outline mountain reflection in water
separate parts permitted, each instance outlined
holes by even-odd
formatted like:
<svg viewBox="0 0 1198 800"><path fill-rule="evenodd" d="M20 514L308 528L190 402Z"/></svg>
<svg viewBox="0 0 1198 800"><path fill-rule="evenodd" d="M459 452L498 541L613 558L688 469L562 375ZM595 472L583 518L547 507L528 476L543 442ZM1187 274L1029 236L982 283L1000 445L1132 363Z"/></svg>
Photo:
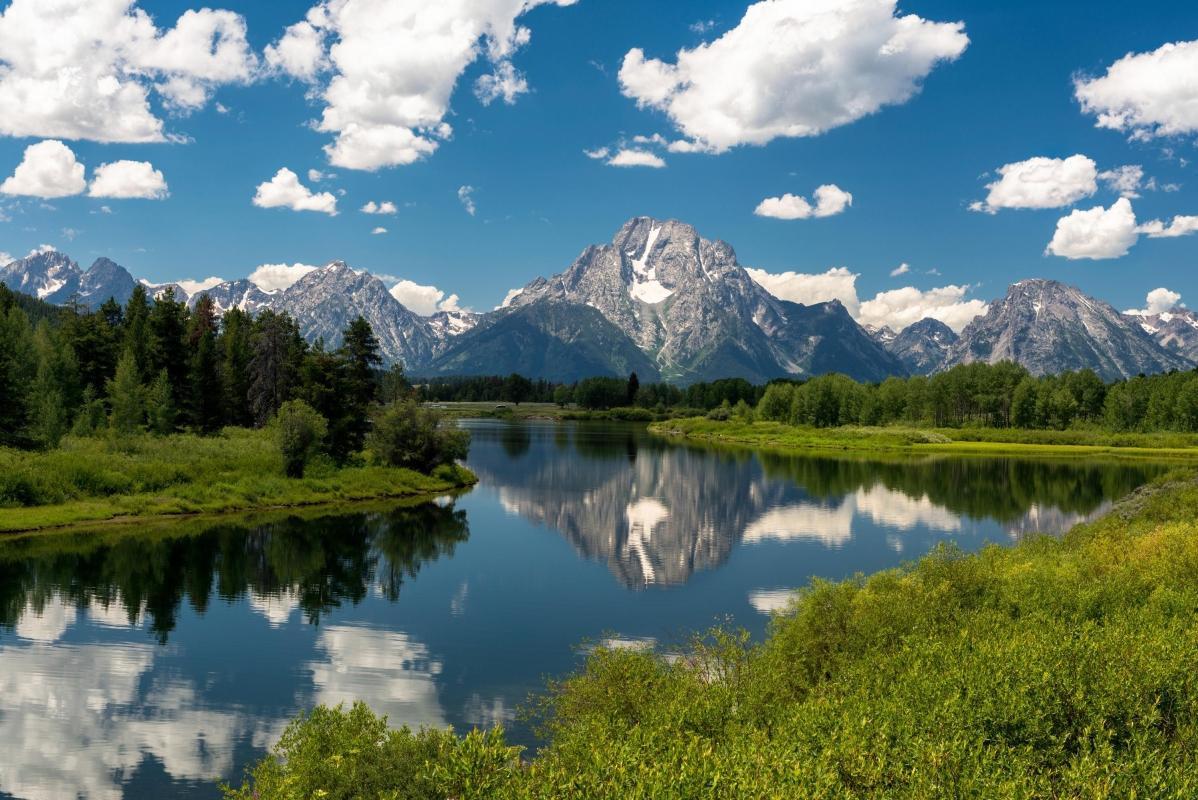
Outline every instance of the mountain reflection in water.
<svg viewBox="0 0 1198 800"><path fill-rule="evenodd" d="M739 543L804 540L835 548L845 546L864 521L899 532L919 528L946 533L959 532L968 520L992 520L1015 538L1030 532L1057 533L1106 509L1109 498L1122 496L1162 470L1157 466L942 457L902 458L886 461L807 455L754 454L746 450L665 443L633 425L604 429L483 422L471 424L476 444L470 463L508 511L563 534L585 557L604 560L620 582L632 588L683 584L697 571L719 567ZM512 440L521 442L519 469L511 467ZM901 550L901 539L890 545Z"/></svg>

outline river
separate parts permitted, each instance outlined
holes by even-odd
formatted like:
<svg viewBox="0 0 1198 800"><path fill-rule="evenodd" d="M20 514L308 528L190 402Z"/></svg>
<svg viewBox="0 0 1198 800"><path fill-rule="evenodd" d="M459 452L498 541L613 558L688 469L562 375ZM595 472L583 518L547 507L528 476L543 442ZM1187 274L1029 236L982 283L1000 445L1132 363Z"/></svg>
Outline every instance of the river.
<svg viewBox="0 0 1198 800"><path fill-rule="evenodd" d="M945 542L971 552L987 543L1010 544L1035 531L1058 533L1095 514L1167 468L1158 464L945 457L889 458L766 455L744 450L667 443L632 425L470 421L473 442L468 464L481 478L473 491L431 502L376 505L332 515L311 512L0 540L0 798L215 798L217 781L239 779L246 765L262 755L294 714L315 704L364 700L396 724L468 727L504 723L516 743L536 745L518 710L545 679L576 667L589 643L666 648L713 624L733 624L763 636L770 616L813 577L840 578L897 566Z"/></svg>

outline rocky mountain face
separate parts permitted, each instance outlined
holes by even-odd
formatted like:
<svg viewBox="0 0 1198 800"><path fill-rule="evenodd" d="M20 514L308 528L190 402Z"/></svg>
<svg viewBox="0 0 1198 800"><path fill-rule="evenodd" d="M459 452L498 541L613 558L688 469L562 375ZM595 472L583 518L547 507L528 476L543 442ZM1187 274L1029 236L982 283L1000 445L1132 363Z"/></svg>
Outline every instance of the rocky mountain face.
<svg viewBox="0 0 1198 800"><path fill-rule="evenodd" d="M85 306L97 307L110 298L122 304L128 300L136 283L130 273L118 264L106 258L99 258L85 272L67 255L55 250L42 250L0 268L0 283L6 284L10 289L31 295L50 303L65 304L73 300Z"/></svg>
<svg viewBox="0 0 1198 800"><path fill-rule="evenodd" d="M642 380L656 381L661 378L656 366L625 333L610 322L596 309L587 306L545 299L538 303L486 315L474 329L447 342L444 350L429 363L417 369L424 375L508 374L514 372L555 381L569 382L598 375L626 375L635 371Z"/></svg>
<svg viewBox="0 0 1198 800"><path fill-rule="evenodd" d="M434 336L441 342L446 342L450 339L468 332L476 327L483 315L474 312L461 310L439 311L426 318L431 328Z"/></svg>
<svg viewBox="0 0 1198 800"><path fill-rule="evenodd" d="M48 250L35 253L6 265L0 272L0 281L12 290L24 293L52 303L63 303L78 291L81 277L79 265L64 254L54 250Z"/></svg>
<svg viewBox="0 0 1198 800"><path fill-rule="evenodd" d="M86 305L96 307L110 298L123 305L128 301L136 285L134 278L125 268L107 258L101 257L95 261L87 271L80 278L78 289L79 300Z"/></svg>
<svg viewBox="0 0 1198 800"><path fill-rule="evenodd" d="M626 335L651 359L664 379L682 382L737 376L759 381L787 375L816 374L828 364L859 379L872 380L903 371L900 364L866 334L838 302L806 307L776 299L750 278L728 243L702 239L693 227L680 222L640 217L625 223L610 244L588 247L564 273L531 282L512 302L512 309L528 308L548 302L590 306Z"/></svg>
<svg viewBox="0 0 1198 800"><path fill-rule="evenodd" d="M897 334L885 327L877 336L883 341L883 346L900 360L911 375L928 375L936 371L945 361L950 350L959 338L946 324L931 318L926 318L909 326Z"/></svg>
<svg viewBox="0 0 1198 800"><path fill-rule="evenodd" d="M193 309L201 296L206 294L213 300L216 313L221 314L230 309L235 308L253 314L262 309L270 307L280 296L280 292L266 292L247 279L242 279L223 283L202 292L197 292L186 298L189 307Z"/></svg>
<svg viewBox="0 0 1198 800"><path fill-rule="evenodd" d="M1022 281L1011 286L1006 297L991 304L987 313L971 322L951 348L945 360L945 367L978 361L993 363L1003 360L1013 360L1025 366L1032 374L1041 375L1089 367L1106 380L1131 377L1137 374L1193 368L1193 363L1176 352L1163 348L1135 319L1122 314L1106 303L1087 296L1079 290L1056 281L1038 279Z"/></svg>
<svg viewBox="0 0 1198 800"><path fill-rule="evenodd" d="M297 321L305 338L311 343L322 339L329 350L340 346L342 331L360 314L371 324L385 361L409 366L428 363L440 344L426 319L410 311L391 295L385 284L373 275L350 268L345 262L337 261L304 276L271 302L270 308L290 313Z"/></svg>
<svg viewBox="0 0 1198 800"><path fill-rule="evenodd" d="M1169 311L1151 315L1134 315L1133 320L1162 347L1191 361L1198 362L1198 312L1182 307L1176 307Z"/></svg>

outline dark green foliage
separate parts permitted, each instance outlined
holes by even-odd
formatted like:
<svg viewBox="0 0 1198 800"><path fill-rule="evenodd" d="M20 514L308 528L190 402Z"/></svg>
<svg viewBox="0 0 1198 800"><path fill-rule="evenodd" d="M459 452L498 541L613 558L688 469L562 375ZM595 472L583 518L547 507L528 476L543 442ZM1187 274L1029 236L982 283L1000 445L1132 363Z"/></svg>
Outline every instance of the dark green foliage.
<svg viewBox="0 0 1198 800"><path fill-rule="evenodd" d="M0 443L10 445L24 445L30 441L28 428L31 412L30 388L36 373L33 339L26 314L13 303L6 313L0 313Z"/></svg>
<svg viewBox="0 0 1198 800"><path fill-rule="evenodd" d="M188 334L188 348L190 352L190 368L189 417L193 428L204 433L211 433L221 428L225 418L224 409L221 365L217 349L217 322L212 299L205 293L200 298L191 316Z"/></svg>
<svg viewBox="0 0 1198 800"><path fill-rule="evenodd" d="M252 426L253 420L249 401L250 391L250 365L252 357L251 339L254 321L242 310L235 308L226 311L221 320L222 331L219 344L220 372L223 389L225 424L244 427Z"/></svg>
<svg viewBox="0 0 1198 800"><path fill-rule="evenodd" d="M187 408L190 397L189 366L190 359L187 345L188 313L186 305L175 299L173 288L167 288L153 303L148 319L150 342L148 350L149 374L156 375L165 369L171 386L172 399L177 408Z"/></svg>
<svg viewBox="0 0 1198 800"><path fill-rule="evenodd" d="M307 464L321 449L327 433L327 423L324 417L302 400L293 400L285 403L280 407L274 422L279 448L284 460L284 471L288 478L302 478Z"/></svg>
<svg viewBox="0 0 1198 800"><path fill-rule="evenodd" d="M513 372L504 381L502 399L517 405L528 400L532 395L534 388L532 383L528 378Z"/></svg>
<svg viewBox="0 0 1198 800"><path fill-rule="evenodd" d="M140 432L143 427L145 419L145 401L144 390L137 373L135 361L131 352L126 351L119 360L113 378L108 381L107 390L108 404L110 409L109 426L114 434L126 437Z"/></svg>
<svg viewBox="0 0 1198 800"><path fill-rule="evenodd" d="M299 386L305 346L297 325L289 315L277 313L268 309L261 312L255 321L251 344L252 353L249 365L249 404L256 423L261 425L270 419Z"/></svg>
<svg viewBox="0 0 1198 800"><path fill-rule="evenodd" d="M596 377L582 380L574 387L574 402L582 408L592 410L612 408L626 404L627 383L624 379L614 378Z"/></svg>
<svg viewBox="0 0 1198 800"><path fill-rule="evenodd" d="M367 442L369 449L386 465L412 469L429 474L439 466L451 464L466 457L469 445L469 433L452 425L438 413L411 400L406 400L384 407L376 414L374 425Z"/></svg>

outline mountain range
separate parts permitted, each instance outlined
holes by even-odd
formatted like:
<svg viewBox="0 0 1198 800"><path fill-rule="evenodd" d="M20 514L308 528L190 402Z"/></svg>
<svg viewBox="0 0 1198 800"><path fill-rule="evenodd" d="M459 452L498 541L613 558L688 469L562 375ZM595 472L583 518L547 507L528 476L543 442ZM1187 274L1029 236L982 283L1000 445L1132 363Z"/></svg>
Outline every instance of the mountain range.
<svg viewBox="0 0 1198 800"><path fill-rule="evenodd" d="M1150 316L1126 314L1063 283L1040 279L1020 281L958 334L940 321L925 318L899 331L861 327L839 300L803 305L776 298L752 278L728 243L704 239L687 223L639 217L628 221L609 243L587 247L563 273L529 282L503 307L484 313L454 310L422 316L405 307L378 277L336 261L310 272L285 289L267 291L247 279L229 281L190 295L179 284L144 284L154 293L170 287L192 307L206 293L220 312L236 307L252 313L268 308L292 314L306 339L338 347L342 330L359 313L371 323L385 359L421 376L519 373L561 382L594 375L636 372L643 379L683 383L739 376L754 382L839 371L861 381L877 381L892 375L931 374L958 364L1015 360L1037 375L1090 367L1105 379L1193 367L1198 355L1198 315L1182 307ZM97 259L86 271L63 253L45 248L0 268L0 283L52 303L97 306L110 297L124 304L138 283L128 271L108 258Z"/></svg>

